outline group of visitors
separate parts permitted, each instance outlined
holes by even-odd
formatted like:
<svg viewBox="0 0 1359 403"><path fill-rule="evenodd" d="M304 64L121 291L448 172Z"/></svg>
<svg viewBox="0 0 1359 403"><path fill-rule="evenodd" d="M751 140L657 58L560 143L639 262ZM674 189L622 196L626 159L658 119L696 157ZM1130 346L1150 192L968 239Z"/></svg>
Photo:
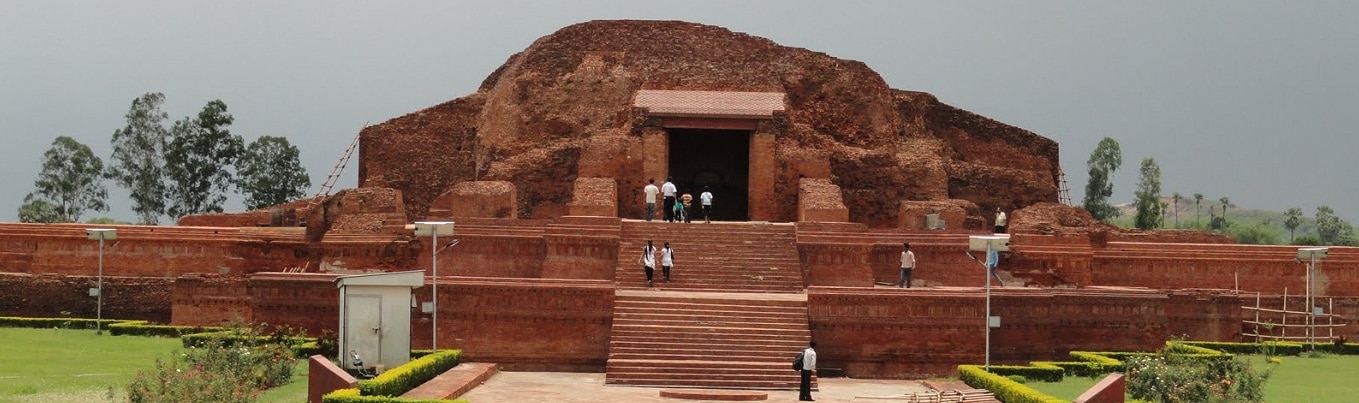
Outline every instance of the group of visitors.
<svg viewBox="0 0 1359 403"><path fill-rule="evenodd" d="M656 249L652 241L648 239L639 262L643 265L647 287L653 286L653 277L658 253L662 270L663 280L668 283L671 278L671 270L674 264L674 251L667 240L661 249Z"/></svg>
<svg viewBox="0 0 1359 403"><path fill-rule="evenodd" d="M692 209L693 196L687 193L680 194L677 187L673 182L673 178L668 178L666 182L658 188L655 184L653 179L648 179L648 185L644 186L645 202L646 207L644 217L646 221L652 221L657 205L657 195L661 197L661 206L663 214L663 220L667 222L682 222L689 223ZM713 198L710 187L705 186L699 197L700 211L706 224L710 223Z"/></svg>

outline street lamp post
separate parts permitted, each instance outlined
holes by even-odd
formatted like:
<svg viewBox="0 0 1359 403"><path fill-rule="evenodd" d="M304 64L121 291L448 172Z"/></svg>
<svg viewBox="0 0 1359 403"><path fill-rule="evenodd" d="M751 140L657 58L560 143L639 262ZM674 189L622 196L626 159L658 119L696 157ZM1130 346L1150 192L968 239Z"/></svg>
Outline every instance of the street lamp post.
<svg viewBox="0 0 1359 403"><path fill-rule="evenodd" d="M1298 248L1297 260L1301 262L1305 259L1308 266L1305 276L1306 285L1305 290L1306 295L1305 297L1307 313L1307 320L1308 342L1312 349L1315 349L1315 319L1316 315L1315 300L1313 285L1315 276L1314 272L1316 266L1320 260L1324 260L1328 254L1328 248L1323 247Z"/></svg>
<svg viewBox="0 0 1359 403"><path fill-rule="evenodd" d="M99 241L98 258L97 281L96 288L91 292L96 295L97 301L96 335L102 335L102 298L103 294L102 285L102 267L104 246L105 240L117 240L117 233L116 229L99 228L86 229L87 239Z"/></svg>
<svg viewBox="0 0 1359 403"><path fill-rule="evenodd" d="M438 284L437 253L442 249L438 243L439 235L449 236L453 235L454 222L448 221L415 222L415 236L431 236L431 277L432 289L431 293L432 309L431 350L437 351L438 297L437 282ZM457 240L453 240L449 246L456 244Z"/></svg>
<svg viewBox="0 0 1359 403"><path fill-rule="evenodd" d="M984 367L988 372L990 368L990 338L991 328L999 326L999 317L991 316L991 271L993 267L988 263L993 252L1009 251L1009 235L998 234L989 236L969 236L969 247L967 255L975 261L981 263L985 271L984 275L985 281L985 321L986 325L985 332L985 356ZM981 251L986 253L987 261L979 260L970 253L973 251Z"/></svg>

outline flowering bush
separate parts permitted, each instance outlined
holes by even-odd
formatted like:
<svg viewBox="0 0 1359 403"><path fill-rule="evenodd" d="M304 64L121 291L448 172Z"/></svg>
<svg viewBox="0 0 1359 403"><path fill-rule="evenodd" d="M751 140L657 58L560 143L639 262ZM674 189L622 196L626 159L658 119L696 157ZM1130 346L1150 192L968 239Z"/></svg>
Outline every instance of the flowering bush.
<svg viewBox="0 0 1359 403"><path fill-rule="evenodd" d="M253 402L261 390L281 385L289 381L296 359L287 345L278 342L290 337L260 337L262 326L258 328L236 325L225 332L209 338L199 345L186 348L169 359L158 359L154 370L139 372L128 387L128 399L133 402Z"/></svg>
<svg viewBox="0 0 1359 403"><path fill-rule="evenodd" d="M1132 397L1154 402L1263 402L1263 385L1269 375L1268 371L1255 371L1246 361L1230 356L1206 358L1163 352L1158 355L1132 357L1127 360L1127 390Z"/></svg>

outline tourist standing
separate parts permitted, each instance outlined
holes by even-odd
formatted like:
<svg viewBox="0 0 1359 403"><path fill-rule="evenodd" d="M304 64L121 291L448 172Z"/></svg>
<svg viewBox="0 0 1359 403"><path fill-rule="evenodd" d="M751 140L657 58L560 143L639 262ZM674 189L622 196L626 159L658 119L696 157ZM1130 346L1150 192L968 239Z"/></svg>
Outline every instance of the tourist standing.
<svg viewBox="0 0 1359 403"><path fill-rule="evenodd" d="M670 281L671 274L671 270L674 264L673 262L674 252L667 240L660 251L663 279L666 283Z"/></svg>
<svg viewBox="0 0 1359 403"><path fill-rule="evenodd" d="M1001 210L1000 207L997 207L996 212L994 228L994 232L998 234L1002 234L1006 232L1007 222L1007 218L1006 213Z"/></svg>
<svg viewBox="0 0 1359 403"><path fill-rule="evenodd" d="M700 196L701 208L705 223L710 223L711 219L711 211L713 199L713 195L710 191L710 187L704 186L704 192Z"/></svg>
<svg viewBox="0 0 1359 403"><path fill-rule="evenodd" d="M652 283L655 265L655 256L656 250L651 240L647 240L647 243L644 247L641 258L641 264L643 265L647 286L651 286Z"/></svg>
<svg viewBox="0 0 1359 403"><path fill-rule="evenodd" d="M814 401L811 396L810 391L811 381L811 377L816 368L816 363L817 357L815 349L816 345L816 341L811 341L808 347L802 353L802 367L800 371L799 401Z"/></svg>
<svg viewBox="0 0 1359 403"><path fill-rule="evenodd" d="M903 251L901 254L901 262L899 280L897 284L898 288L902 288L904 283L905 288L911 288L912 271L915 264L915 255L911 250L908 242L903 242Z"/></svg>
<svg viewBox="0 0 1359 403"><path fill-rule="evenodd" d="M645 219L648 222L652 220L657 200L657 195L659 192L659 188L654 183L654 178L649 180L648 185L646 185L644 189L646 206Z"/></svg>
<svg viewBox="0 0 1359 403"><path fill-rule="evenodd" d="M673 177L668 177L666 182L660 187L663 197L663 203L662 205L665 210L664 217L665 221L670 222L675 222L675 215L672 207L676 201L677 189L673 182Z"/></svg>

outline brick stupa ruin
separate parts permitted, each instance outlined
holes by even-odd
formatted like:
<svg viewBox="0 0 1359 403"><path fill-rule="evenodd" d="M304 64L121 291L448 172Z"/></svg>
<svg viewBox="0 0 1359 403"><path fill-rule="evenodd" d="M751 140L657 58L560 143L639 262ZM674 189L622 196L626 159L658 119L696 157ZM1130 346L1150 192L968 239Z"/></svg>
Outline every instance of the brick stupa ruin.
<svg viewBox="0 0 1359 403"><path fill-rule="evenodd" d="M973 228L983 227L981 211L1007 210L1058 200L1058 146L1053 140L940 102L931 94L894 89L866 65L713 26L671 21L597 21L568 26L531 44L487 77L475 93L362 130L359 186L400 190L409 218L459 208L459 192L499 194L514 204L478 212L493 217L552 218L567 215L641 216L641 188L653 177L658 185L670 176L683 192L711 187L720 200L714 214L724 221L850 221L884 228L917 221L928 209L949 210L957 225L967 216ZM466 184L475 181L500 182L500 186ZM798 216L803 205L813 217Z"/></svg>
<svg viewBox="0 0 1359 403"><path fill-rule="evenodd" d="M1294 247L1236 245L1218 235L1171 231L1117 231L1058 201L1058 146L1047 138L940 103L930 94L892 89L865 65L715 27L681 22L595 21L566 27L513 56L470 95L368 127L360 133L359 188L259 211L184 217L176 227L118 226L120 244L100 254L79 224L0 224L0 316L95 317L96 307L88 292L103 261L103 316L185 325L215 325L235 319L296 326L315 334L338 327L337 275L427 269L439 262L438 295L428 286L415 289L411 321L412 345L463 349L464 360L495 363L505 369L604 372L612 385L790 389L797 381L785 359L815 337L822 369L858 378L909 378L954 375L958 364L983 362L985 271L966 254L969 235L989 234L989 210L1011 210L1012 252L998 269L1007 286L993 290L995 313L1005 319L991 334L991 361L1066 360L1069 350L1142 351L1158 349L1170 335L1198 340L1241 341L1262 330L1251 321L1290 322L1272 332L1299 335L1297 311L1305 285ZM1359 329L1346 324L1359 315L1359 249L1334 247L1311 287L1326 301L1327 339L1359 337ZM671 175L684 191L710 185L719 195L719 223L685 224L640 221L644 181ZM645 239L671 242L677 250L675 279L648 287L636 262ZM437 253L429 239L415 236L409 225L422 219L455 220L458 245ZM910 242L919 262L911 290L894 288L902 242ZM924 215L937 211L948 225L943 229L925 229ZM420 308L437 299L438 318Z"/></svg>

